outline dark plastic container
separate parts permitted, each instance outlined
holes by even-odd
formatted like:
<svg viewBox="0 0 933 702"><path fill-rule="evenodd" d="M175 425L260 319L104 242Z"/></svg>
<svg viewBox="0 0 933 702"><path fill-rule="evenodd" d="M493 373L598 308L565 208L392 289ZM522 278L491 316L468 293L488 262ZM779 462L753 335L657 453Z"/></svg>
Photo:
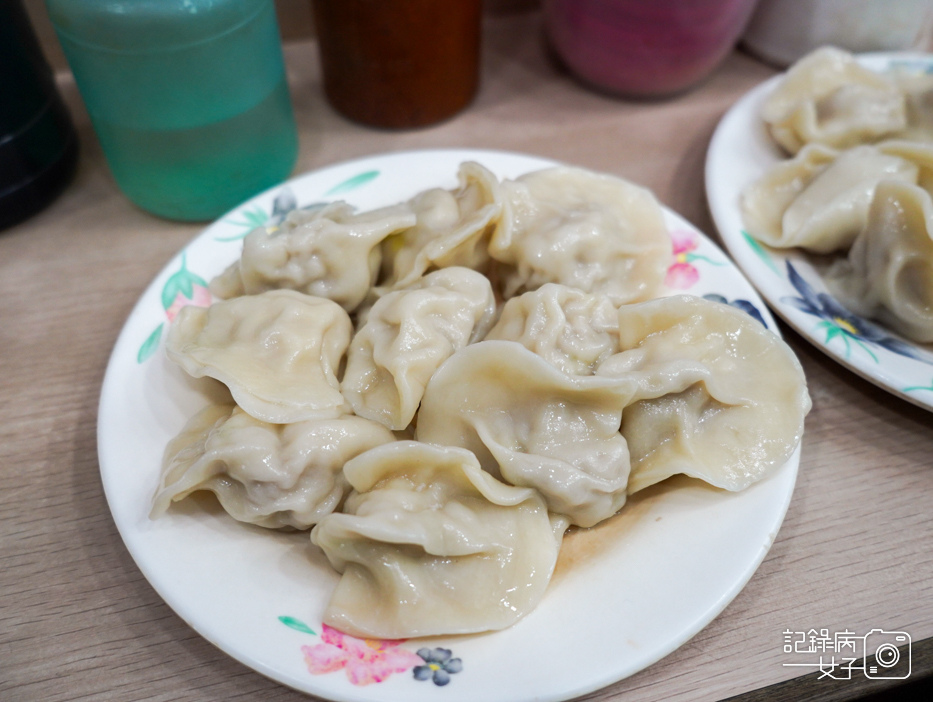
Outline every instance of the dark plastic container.
<svg viewBox="0 0 933 702"><path fill-rule="evenodd" d="M0 229L11 227L46 207L64 190L74 174L77 158L77 139L70 116L58 93L52 72L41 50L21 0L4 0L0 5Z"/></svg>

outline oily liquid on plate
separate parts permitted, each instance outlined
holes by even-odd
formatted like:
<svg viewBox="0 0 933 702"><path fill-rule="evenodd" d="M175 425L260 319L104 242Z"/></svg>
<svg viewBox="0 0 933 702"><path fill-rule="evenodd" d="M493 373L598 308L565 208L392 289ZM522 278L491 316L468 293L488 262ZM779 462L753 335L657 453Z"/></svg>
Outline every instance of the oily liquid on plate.
<svg viewBox="0 0 933 702"><path fill-rule="evenodd" d="M297 146L286 81L282 80L266 97L253 107L228 119L181 129L159 129L128 127L97 120L95 126L115 178L123 191L136 203L155 214L170 218L193 220L213 219L253 195L279 182L288 176L294 163ZM235 149L228 147L233 141L248 146ZM187 203L180 209L175 203ZM192 202L192 193L199 193Z"/></svg>
<svg viewBox="0 0 933 702"><path fill-rule="evenodd" d="M615 515L592 527L584 528L572 526L566 533L560 549L552 581L556 581L565 574L589 563L606 557L606 552L630 536L634 529L643 528L648 515L655 511L659 503L672 490L682 491L690 487L709 490L709 486L701 485L694 479L681 475L677 475L639 491L629 497L624 505ZM657 515L654 521L659 521L663 518Z"/></svg>

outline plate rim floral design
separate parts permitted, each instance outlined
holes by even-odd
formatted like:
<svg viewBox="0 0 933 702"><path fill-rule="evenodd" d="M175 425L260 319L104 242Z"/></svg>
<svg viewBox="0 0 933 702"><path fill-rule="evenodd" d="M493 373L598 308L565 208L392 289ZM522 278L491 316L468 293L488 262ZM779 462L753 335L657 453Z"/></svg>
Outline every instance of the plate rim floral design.
<svg viewBox="0 0 933 702"><path fill-rule="evenodd" d="M455 187L458 163L474 159L505 178L556 163L529 155L490 150L440 149L383 154L339 163L296 177L244 203L208 227L172 259L142 294L115 344L104 379L98 416L98 445L102 481L110 510L123 540L142 573L167 604L199 634L248 667L287 686L336 702L416 702L435 699L558 702L595 691L640 671L677 649L717 616L753 576L780 528L795 485L800 449L774 473L742 493L730 494L684 479L671 488L646 489L605 526L567 539L601 538L602 557L573 567L560 565L543 603L511 628L490 634L369 643L328 633L319 616L337 577L303 534L280 534L237 523L197 500L185 500L156 521L148 518L149 504L157 483L162 449L193 410L205 402L205 390L165 361L156 332L184 304L204 304L203 285L236 257L243 229L258 221L267 225L294 206L310 207L335 194L362 209L398 201L428 186ZM671 293L690 292L742 308L778 334L777 326L759 296L721 249L688 222L665 207L667 225L678 232L672 253ZM653 568L631 569L628 563L654 561ZM366 647L387 654L372 657Z"/></svg>
<svg viewBox="0 0 933 702"><path fill-rule="evenodd" d="M758 115L761 103L783 77L782 72L764 81L749 91L727 110L714 131L706 157L704 177L709 208L721 240L738 267L754 285L773 311L809 342L836 362L890 393L926 410L933 411L933 345L917 344L901 337L878 323L860 317L844 309L828 292L818 272L801 251L773 249L755 240L745 231L739 207L741 190L780 159L786 158L773 143ZM908 52L872 52L854 55L862 64L874 70L884 70L893 65L921 68L928 73L933 71L933 55Z"/></svg>

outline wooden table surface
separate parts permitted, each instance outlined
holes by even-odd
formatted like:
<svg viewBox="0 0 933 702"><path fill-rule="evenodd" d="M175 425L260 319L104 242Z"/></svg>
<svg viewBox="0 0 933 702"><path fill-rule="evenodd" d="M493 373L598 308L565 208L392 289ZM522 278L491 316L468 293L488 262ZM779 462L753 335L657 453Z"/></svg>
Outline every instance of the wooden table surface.
<svg viewBox="0 0 933 702"><path fill-rule="evenodd" d="M226 656L188 627L153 591L125 549L108 511L99 477L96 438L98 397L109 353L135 301L155 275L204 226L163 221L134 208L116 189L69 75L59 80L80 132L82 154L75 182L47 210L0 235L0 699L20 702L74 700L306 700L306 696L271 681ZM767 557L750 582L718 618L677 651L642 672L585 698L589 700L717 700L798 677L802 671L784 665L783 632L825 628L866 633L872 629L909 632L915 645L933 635L933 416L863 381L786 328L784 334L804 365L813 402L804 437L798 482L786 519ZM286 58L301 139L296 174L365 154L428 147L478 147L524 152L616 174L650 187L662 202L714 236L704 194L703 165L712 130L732 102L775 71L742 52L733 53L715 75L694 91L667 101L632 102L598 94L579 85L552 62L544 46L538 13L525 11L487 17L481 90L472 106L450 121L423 130L388 132L356 126L335 114L323 98L314 41L288 44ZM848 699L884 684L824 679L808 686L807 698ZM929 657L915 655L914 678L933 670Z"/></svg>

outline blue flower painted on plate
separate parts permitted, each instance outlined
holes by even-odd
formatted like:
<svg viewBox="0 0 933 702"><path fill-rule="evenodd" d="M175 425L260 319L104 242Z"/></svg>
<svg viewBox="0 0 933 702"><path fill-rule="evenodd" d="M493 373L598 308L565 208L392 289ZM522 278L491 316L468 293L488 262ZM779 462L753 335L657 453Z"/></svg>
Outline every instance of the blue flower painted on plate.
<svg viewBox="0 0 933 702"><path fill-rule="evenodd" d="M786 264L789 280L801 297L782 297L781 302L788 304L805 313L821 319L816 328L827 333L823 343L827 345L836 338L840 338L845 346L846 358L849 357L852 342L864 351L878 364L879 360L869 345L877 346L897 354L923 361L928 361L915 347L892 336L878 326L847 310L831 296L825 293L817 293L788 260Z"/></svg>
<svg viewBox="0 0 933 702"><path fill-rule="evenodd" d="M729 305L747 313L764 326L767 327L765 320L755 305L748 300L742 299L729 300L723 296L715 293L711 293L703 296L704 299Z"/></svg>
<svg viewBox="0 0 933 702"><path fill-rule="evenodd" d="M443 648L422 648L417 651L417 655L425 661L424 665L418 665L413 668L413 675L416 680L424 681L430 679L438 686L447 685L451 680L450 675L458 673L463 669L461 658L453 658L451 650Z"/></svg>

